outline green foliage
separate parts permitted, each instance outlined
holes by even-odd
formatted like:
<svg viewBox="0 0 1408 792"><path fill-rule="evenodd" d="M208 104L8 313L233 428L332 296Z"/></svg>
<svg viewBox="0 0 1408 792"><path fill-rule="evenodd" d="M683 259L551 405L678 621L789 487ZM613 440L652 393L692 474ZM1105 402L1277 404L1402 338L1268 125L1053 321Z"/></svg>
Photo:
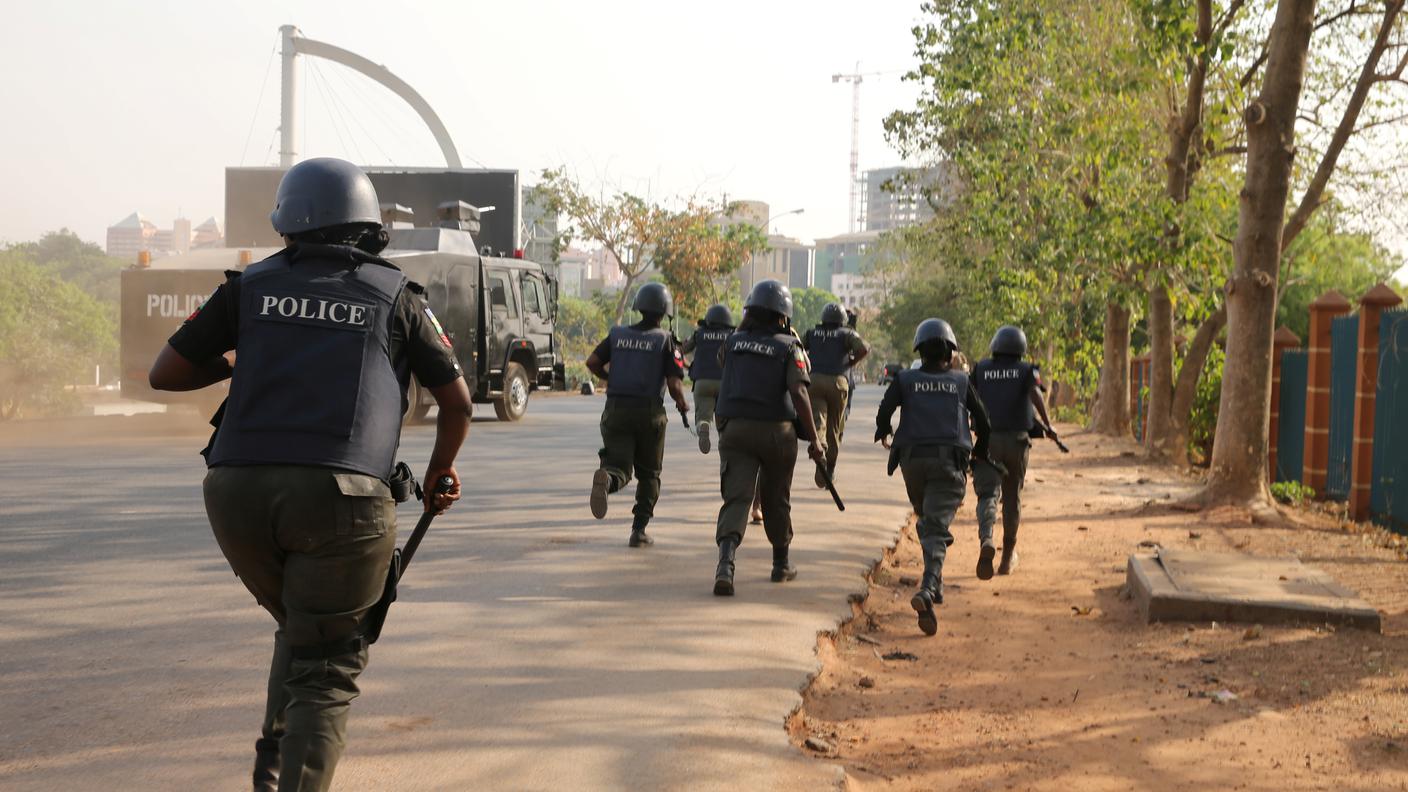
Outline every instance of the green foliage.
<svg viewBox="0 0 1408 792"><path fill-rule="evenodd" d="M1286 325L1304 342L1308 340L1310 303L1329 290L1337 290L1352 303L1379 282L1392 282L1393 275L1403 264L1403 260L1387 251L1367 234L1335 232L1333 212L1321 212L1294 241L1287 253L1285 286L1277 310L1277 325Z"/></svg>
<svg viewBox="0 0 1408 792"><path fill-rule="evenodd" d="M591 378L585 366L585 361L600 340L605 337L611 324L609 316L614 307L601 300L589 300L564 295L559 302L556 328L562 343L568 386L572 387Z"/></svg>
<svg viewBox="0 0 1408 792"><path fill-rule="evenodd" d="M74 384L90 382L94 365L116 359L116 320L110 311L79 287L54 276L51 268L36 263L26 251L11 249L0 252L0 419L57 413L71 407L75 399L68 388Z"/></svg>
<svg viewBox="0 0 1408 792"><path fill-rule="evenodd" d="M799 334L804 334L806 330L819 324L822 311L828 303L840 303L840 299L830 292L814 287L806 287L792 290L794 308L792 322L793 326Z"/></svg>
<svg viewBox="0 0 1408 792"><path fill-rule="evenodd" d="M1212 447L1216 429L1221 395L1225 354L1223 348L1215 344L1210 350L1202 375L1199 381L1190 413L1188 439L1188 456L1195 464L1206 465L1211 458Z"/></svg>
<svg viewBox="0 0 1408 792"><path fill-rule="evenodd" d="M23 254L50 274L77 286L100 303L112 306L115 312L120 296L120 272L125 266L120 260L108 257L98 245L84 241L64 227L58 231L47 233L36 242L22 243L10 246L9 250Z"/></svg>
<svg viewBox="0 0 1408 792"><path fill-rule="evenodd" d="M1271 495L1278 501L1298 507L1302 502L1314 499L1316 494L1314 489L1297 481L1283 481L1270 484Z"/></svg>

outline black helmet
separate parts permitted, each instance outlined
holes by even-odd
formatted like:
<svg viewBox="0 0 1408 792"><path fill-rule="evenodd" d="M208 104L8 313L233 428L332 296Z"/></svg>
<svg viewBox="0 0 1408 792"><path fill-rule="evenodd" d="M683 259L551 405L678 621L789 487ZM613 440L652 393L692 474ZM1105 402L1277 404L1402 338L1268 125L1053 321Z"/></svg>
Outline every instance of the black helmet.
<svg viewBox="0 0 1408 792"><path fill-rule="evenodd" d="M752 289L745 303L745 308L759 308L768 310L790 318L793 312L793 302L790 290L786 285L776 280L769 279L758 282Z"/></svg>
<svg viewBox="0 0 1408 792"><path fill-rule="evenodd" d="M345 224L363 223L381 226L381 214L375 188L367 175L352 163L336 158L313 158L295 164L284 175L278 188L275 207L270 217L274 230L283 236Z"/></svg>
<svg viewBox="0 0 1408 792"><path fill-rule="evenodd" d="M929 341L940 340L947 342L951 350L957 351L959 347L956 337L951 327L946 321L936 318L931 318L923 321L917 326L914 339L914 349L919 350L922 345Z"/></svg>
<svg viewBox="0 0 1408 792"><path fill-rule="evenodd" d="M640 313L654 313L662 315L672 315L673 311L672 297L664 284L657 282L650 282L641 286L634 297L632 308Z"/></svg>
<svg viewBox="0 0 1408 792"><path fill-rule="evenodd" d="M1024 331L1014 325L1004 325L997 330L990 344L990 352L994 354L1009 355L1021 357L1027 353L1028 343Z"/></svg>
<svg viewBox="0 0 1408 792"><path fill-rule="evenodd" d="M820 320L822 325L839 325L845 323L847 317L845 309L837 303L829 303L822 309Z"/></svg>
<svg viewBox="0 0 1408 792"><path fill-rule="evenodd" d="M726 305L720 304L715 304L708 309L704 317L705 323L719 327L729 327L731 328L736 326L731 311Z"/></svg>

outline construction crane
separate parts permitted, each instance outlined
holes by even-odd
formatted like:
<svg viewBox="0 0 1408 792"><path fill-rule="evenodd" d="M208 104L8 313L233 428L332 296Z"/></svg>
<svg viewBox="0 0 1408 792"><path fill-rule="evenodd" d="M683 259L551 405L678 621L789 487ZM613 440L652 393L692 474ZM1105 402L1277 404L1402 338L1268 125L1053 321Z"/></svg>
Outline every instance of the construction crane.
<svg viewBox="0 0 1408 792"><path fill-rule="evenodd" d="M859 185L860 181L858 166L859 154L860 108L860 87L865 77L871 77L891 73L898 70L862 72L858 61L853 72L832 74L832 83L849 82L852 86L852 121L849 171L850 177L848 232L853 233L857 230Z"/></svg>

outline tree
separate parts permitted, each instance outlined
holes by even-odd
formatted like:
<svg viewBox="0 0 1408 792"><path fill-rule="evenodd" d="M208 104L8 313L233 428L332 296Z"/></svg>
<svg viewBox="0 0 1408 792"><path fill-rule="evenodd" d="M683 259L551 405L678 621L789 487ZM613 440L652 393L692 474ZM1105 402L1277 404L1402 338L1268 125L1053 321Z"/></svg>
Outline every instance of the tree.
<svg viewBox="0 0 1408 792"><path fill-rule="evenodd" d="M767 235L752 224L716 221L731 216L731 207L717 207L691 200L682 210L667 213L663 216L656 242L651 252L651 261L673 293L677 314L682 317L699 317L711 305L719 301L731 284L731 276L750 256L767 248Z"/></svg>
<svg viewBox="0 0 1408 792"><path fill-rule="evenodd" d="M821 314L825 306L830 303L840 303L840 299L830 292L811 286L792 290L793 304L794 305L792 323L800 334L820 323Z"/></svg>
<svg viewBox="0 0 1408 792"><path fill-rule="evenodd" d="M90 380L93 366L114 356L116 349L116 321L109 311L78 287L54 276L24 252L13 250L0 251L0 420L59 411L73 399L66 387Z"/></svg>

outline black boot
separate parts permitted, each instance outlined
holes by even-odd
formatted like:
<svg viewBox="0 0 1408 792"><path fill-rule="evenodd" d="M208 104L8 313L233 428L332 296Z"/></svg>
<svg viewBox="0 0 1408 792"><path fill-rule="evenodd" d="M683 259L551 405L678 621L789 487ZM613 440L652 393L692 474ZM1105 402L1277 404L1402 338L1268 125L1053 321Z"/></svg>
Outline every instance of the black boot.
<svg viewBox="0 0 1408 792"><path fill-rule="evenodd" d="M1018 559L1015 548L1016 542L1016 537L1015 532L1010 535L1005 534L1003 542L1001 560L997 572L1000 575L1010 575L1016 568Z"/></svg>
<svg viewBox="0 0 1408 792"><path fill-rule="evenodd" d="M633 547L653 546L653 539L644 530L649 521L637 517L633 524L628 542L628 546Z"/></svg>
<svg viewBox="0 0 1408 792"><path fill-rule="evenodd" d="M280 753L278 740L270 738L261 738L256 741L256 759L252 776L254 792L275 792L278 780L280 764Z"/></svg>
<svg viewBox="0 0 1408 792"><path fill-rule="evenodd" d="M719 558L713 592L717 596L732 596L734 592L735 553L738 546L738 539L731 537L726 537L718 542L719 552Z"/></svg>
<svg viewBox="0 0 1408 792"><path fill-rule="evenodd" d="M977 565L976 574L977 578L981 580L990 580L994 575L993 562L995 554L995 547L990 539L982 542L980 548L980 554Z"/></svg>
<svg viewBox="0 0 1408 792"><path fill-rule="evenodd" d="M927 637L937 634L937 617L933 606L943 602L941 576L942 563L940 552L947 548L936 541L921 541L924 560L924 572L920 587L911 600L911 605L917 614L918 626Z"/></svg>
<svg viewBox="0 0 1408 792"><path fill-rule="evenodd" d="M797 569L789 561L788 546L773 547L773 563L771 577L771 582L781 582L794 580L797 575Z"/></svg>

